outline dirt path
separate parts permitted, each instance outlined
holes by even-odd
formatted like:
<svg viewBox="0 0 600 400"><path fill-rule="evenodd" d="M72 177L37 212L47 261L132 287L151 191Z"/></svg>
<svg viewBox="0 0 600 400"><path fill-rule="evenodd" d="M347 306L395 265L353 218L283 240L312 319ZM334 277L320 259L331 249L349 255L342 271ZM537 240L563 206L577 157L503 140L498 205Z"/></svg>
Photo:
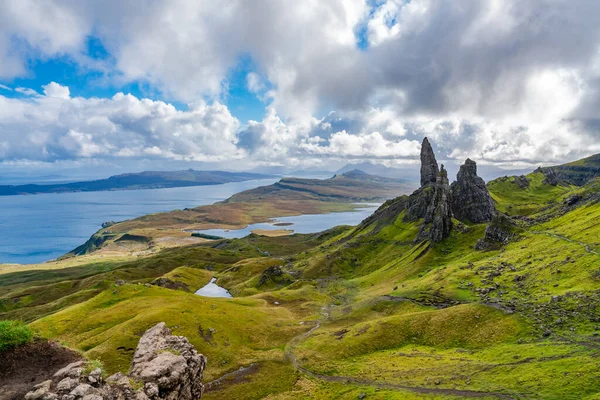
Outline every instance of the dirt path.
<svg viewBox="0 0 600 400"><path fill-rule="evenodd" d="M586 243L574 240L562 235L556 234L550 232L544 231L532 231L532 233L537 234L544 234L548 236L554 237L558 239L566 241L572 243L578 244L584 247L587 252L597 255L600 255L600 253L594 250L592 250L590 245Z"/></svg>
<svg viewBox="0 0 600 400"><path fill-rule="evenodd" d="M294 348L304 339L320 328L322 322L329 318L329 307L325 307L323 313L324 318L320 320L308 331L293 338L286 347L285 352L286 356L297 370L304 374L313 378L328 382L341 383L350 383L363 386L370 386L378 389L397 390L404 390L421 394L432 394L454 396L469 398L488 398L492 397L509 400L514 398L506 394L494 392L485 392L455 389L409 386L392 383L357 378L345 376L325 375L313 372L299 365L298 361L293 352Z"/></svg>

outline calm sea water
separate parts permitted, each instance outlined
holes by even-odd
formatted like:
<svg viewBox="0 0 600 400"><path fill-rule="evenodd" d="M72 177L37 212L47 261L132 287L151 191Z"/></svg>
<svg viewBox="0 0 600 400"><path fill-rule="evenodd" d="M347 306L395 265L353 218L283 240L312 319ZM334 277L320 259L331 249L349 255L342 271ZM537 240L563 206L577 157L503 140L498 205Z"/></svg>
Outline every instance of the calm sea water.
<svg viewBox="0 0 600 400"><path fill-rule="evenodd" d="M0 263L38 263L57 258L82 244L107 221L119 221L151 213L168 211L209 204L225 199L238 192L260 186L272 184L279 179L266 179L216 185L180 188L55 194L47 194L24 196L12 196L0 197Z"/></svg>

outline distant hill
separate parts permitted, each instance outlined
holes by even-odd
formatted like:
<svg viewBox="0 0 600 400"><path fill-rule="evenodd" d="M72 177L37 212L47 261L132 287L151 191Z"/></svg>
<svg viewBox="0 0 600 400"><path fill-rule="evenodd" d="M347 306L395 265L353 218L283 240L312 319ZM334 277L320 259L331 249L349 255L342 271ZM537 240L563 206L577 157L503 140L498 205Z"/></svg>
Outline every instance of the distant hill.
<svg viewBox="0 0 600 400"><path fill-rule="evenodd" d="M180 171L147 171L139 173L129 173L113 176L106 179L67 183L41 185L37 184L15 185L6 185L0 186L0 196L31 194L100 191L148 189L200 186L269 178L273 176L263 174L239 172L213 171L200 171L189 169Z"/></svg>
<svg viewBox="0 0 600 400"><path fill-rule="evenodd" d="M566 164L556 166L539 168L539 171L544 173L550 180L561 181L579 186L581 186L600 176L600 154L596 154L589 157Z"/></svg>
<svg viewBox="0 0 600 400"><path fill-rule="evenodd" d="M351 163L347 164L336 172L336 174L341 174L355 170L359 170L371 175L376 175L376 176L409 180L418 180L418 170L413 166L408 166L404 169L388 167L382 164L377 164L370 162L355 163L357 164Z"/></svg>

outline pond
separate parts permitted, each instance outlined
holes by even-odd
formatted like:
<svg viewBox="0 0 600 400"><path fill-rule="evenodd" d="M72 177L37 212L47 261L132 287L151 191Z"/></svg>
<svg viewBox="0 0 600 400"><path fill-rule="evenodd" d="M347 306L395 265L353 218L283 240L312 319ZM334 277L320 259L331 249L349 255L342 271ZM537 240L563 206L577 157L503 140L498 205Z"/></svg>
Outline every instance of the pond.
<svg viewBox="0 0 600 400"><path fill-rule="evenodd" d="M212 278L210 282L206 285L195 292L195 294L206 297L232 298L233 297L225 288L221 287L216 284L216 278Z"/></svg>

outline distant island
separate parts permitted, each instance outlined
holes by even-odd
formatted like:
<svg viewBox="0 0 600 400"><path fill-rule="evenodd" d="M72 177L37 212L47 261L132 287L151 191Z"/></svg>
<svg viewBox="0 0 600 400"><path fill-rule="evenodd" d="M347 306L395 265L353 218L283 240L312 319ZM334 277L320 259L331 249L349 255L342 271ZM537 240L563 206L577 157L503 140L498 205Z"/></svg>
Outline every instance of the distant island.
<svg viewBox="0 0 600 400"><path fill-rule="evenodd" d="M0 196L7 196L31 194L81 192L147 189L169 188L210 185L259 179L273 178L272 175L253 173L217 171L200 171L190 169L179 171L146 171L138 173L129 173L112 176L106 179L68 183L52 184L0 185Z"/></svg>

